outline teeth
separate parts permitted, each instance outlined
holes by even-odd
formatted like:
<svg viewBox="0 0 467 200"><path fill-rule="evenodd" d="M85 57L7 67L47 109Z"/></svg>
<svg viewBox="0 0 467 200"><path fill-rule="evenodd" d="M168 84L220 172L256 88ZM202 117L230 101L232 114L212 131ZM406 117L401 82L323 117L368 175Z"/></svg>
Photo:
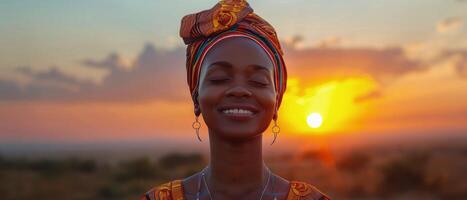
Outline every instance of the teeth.
<svg viewBox="0 0 467 200"><path fill-rule="evenodd" d="M253 112L249 110L239 109L226 109L228 110L223 110L223 113L228 114L253 114Z"/></svg>

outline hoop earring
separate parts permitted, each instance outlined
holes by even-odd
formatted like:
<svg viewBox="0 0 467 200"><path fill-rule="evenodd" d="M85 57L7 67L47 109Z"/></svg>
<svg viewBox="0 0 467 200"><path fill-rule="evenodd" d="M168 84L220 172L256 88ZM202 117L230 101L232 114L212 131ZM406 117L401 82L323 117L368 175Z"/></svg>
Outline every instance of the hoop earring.
<svg viewBox="0 0 467 200"><path fill-rule="evenodd" d="M270 145L274 144L277 138L277 136L280 132L280 128L277 124L277 120L275 118L274 122L274 126L272 127L272 131L274 135L274 138L271 144Z"/></svg>
<svg viewBox="0 0 467 200"><path fill-rule="evenodd" d="M192 128L195 129L196 134L199 141L202 142L202 141L199 134L199 129L201 128L201 124L198 120L198 116L196 116L195 120L192 125Z"/></svg>

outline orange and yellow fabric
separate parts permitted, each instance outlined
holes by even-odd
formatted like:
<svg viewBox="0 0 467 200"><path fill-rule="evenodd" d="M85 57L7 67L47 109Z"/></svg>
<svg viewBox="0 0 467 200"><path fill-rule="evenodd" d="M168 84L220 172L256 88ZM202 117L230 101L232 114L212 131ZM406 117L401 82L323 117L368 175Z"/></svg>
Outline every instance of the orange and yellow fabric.
<svg viewBox="0 0 467 200"><path fill-rule="evenodd" d="M210 9L184 16L181 21L180 36L187 46L186 53L186 57L187 80L193 100L197 97L199 77L201 70L201 65L207 52L217 43L225 39L233 37L244 37L252 40L264 49L274 64L274 77L275 89L277 93L277 110L280 105L284 93L286 89L287 79L287 73L285 64L283 58L283 52L275 29L265 20L253 12L253 10L245 0L222 0Z"/></svg>
<svg viewBox="0 0 467 200"><path fill-rule="evenodd" d="M183 188L181 180L173 180L175 181L168 182L161 185L152 189L145 194L140 200L185 200L183 193ZM288 192L286 200L330 200L326 195L321 192L315 187L305 182L297 181L290 181L290 188Z"/></svg>

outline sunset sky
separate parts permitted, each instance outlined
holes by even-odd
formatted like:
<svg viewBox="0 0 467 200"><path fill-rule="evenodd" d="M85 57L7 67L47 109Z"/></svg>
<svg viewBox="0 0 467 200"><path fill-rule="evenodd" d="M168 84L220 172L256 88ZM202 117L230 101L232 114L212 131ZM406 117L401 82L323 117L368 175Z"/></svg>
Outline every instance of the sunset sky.
<svg viewBox="0 0 467 200"><path fill-rule="evenodd" d="M181 16L212 7L217 0L173 0L169 1L153 0L59 1L7 0L0 4L0 142L124 141L169 139L195 142L194 132L191 127L194 117L185 75L185 48L178 34ZM258 14L275 26L284 47L289 77L289 83L279 115L282 138L310 138L365 134L384 134L399 138L411 135L436 134L443 135L467 133L467 0L354 0L350 1L302 0L251 0L250 4ZM318 128L312 128L306 120L313 112L320 115L322 121ZM202 126L202 137L207 138L206 127ZM265 139L270 140L269 128Z"/></svg>

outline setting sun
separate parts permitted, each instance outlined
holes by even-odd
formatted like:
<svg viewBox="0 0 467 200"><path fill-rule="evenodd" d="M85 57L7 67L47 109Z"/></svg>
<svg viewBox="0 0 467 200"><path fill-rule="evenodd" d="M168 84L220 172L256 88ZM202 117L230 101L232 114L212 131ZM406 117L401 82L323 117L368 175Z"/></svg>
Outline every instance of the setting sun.
<svg viewBox="0 0 467 200"><path fill-rule="evenodd" d="M310 134L308 133L323 134L353 129L352 122L362 117L368 110L363 103L358 102L356 99L366 96L377 89L377 84L373 79L363 76L348 78L344 80L324 82L318 85L311 85L306 82L302 82L291 76L288 81L287 91L284 97L284 105L281 113L283 117L285 126L290 130L296 133Z"/></svg>
<svg viewBox="0 0 467 200"><path fill-rule="evenodd" d="M307 120L307 124L312 128L319 128L321 125L323 121L322 116L318 113L310 113L312 114L308 115Z"/></svg>

